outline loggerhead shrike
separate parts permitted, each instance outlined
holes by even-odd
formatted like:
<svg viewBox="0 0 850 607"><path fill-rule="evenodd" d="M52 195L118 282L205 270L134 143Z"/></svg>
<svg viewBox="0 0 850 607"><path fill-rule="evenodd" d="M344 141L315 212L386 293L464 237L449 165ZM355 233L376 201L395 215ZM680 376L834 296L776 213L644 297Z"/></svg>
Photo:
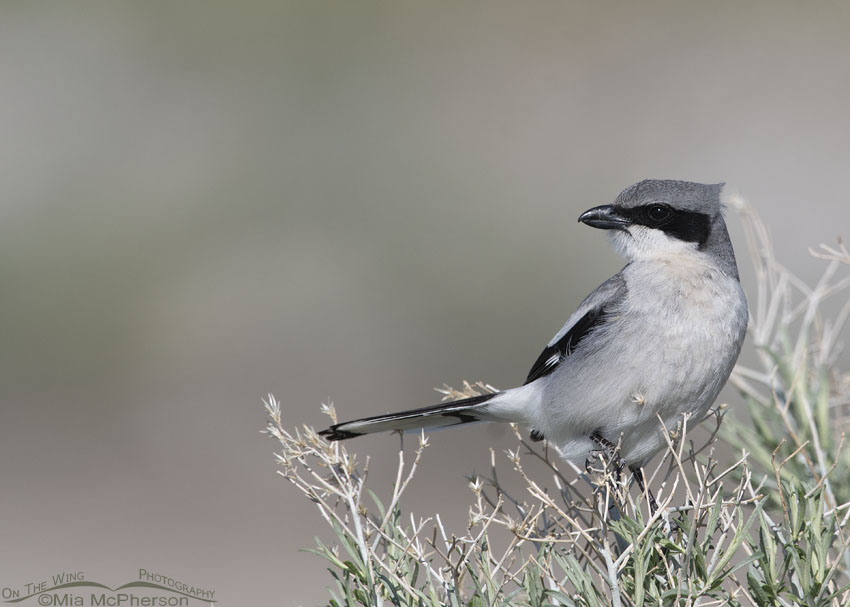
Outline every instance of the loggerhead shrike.
<svg viewBox="0 0 850 607"><path fill-rule="evenodd" d="M723 184L704 184L667 180L644 180L623 191L611 205L596 206L579 216L579 222L609 231L614 248L628 260L626 266L591 293L548 344L533 365L523 386L428 407L336 424L319 433L332 442L376 432L457 425L478 421L516 422L530 428L532 440L546 439L566 460L586 461L594 451L620 444L620 456L638 476L641 466L666 443L659 417L670 430L687 414L700 422L729 377L741 349L748 322L747 302L741 287L734 252L722 214L720 195Z"/></svg>

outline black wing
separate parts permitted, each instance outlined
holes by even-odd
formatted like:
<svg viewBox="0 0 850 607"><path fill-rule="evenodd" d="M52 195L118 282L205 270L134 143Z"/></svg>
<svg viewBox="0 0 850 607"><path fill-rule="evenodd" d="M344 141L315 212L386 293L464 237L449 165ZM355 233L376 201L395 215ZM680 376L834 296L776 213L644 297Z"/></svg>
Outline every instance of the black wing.
<svg viewBox="0 0 850 607"><path fill-rule="evenodd" d="M532 367L525 382L528 384L553 372L560 364L565 357L573 353L585 336L594 328L604 323L605 308L601 306L591 309L575 322L569 330L555 342L545 348Z"/></svg>

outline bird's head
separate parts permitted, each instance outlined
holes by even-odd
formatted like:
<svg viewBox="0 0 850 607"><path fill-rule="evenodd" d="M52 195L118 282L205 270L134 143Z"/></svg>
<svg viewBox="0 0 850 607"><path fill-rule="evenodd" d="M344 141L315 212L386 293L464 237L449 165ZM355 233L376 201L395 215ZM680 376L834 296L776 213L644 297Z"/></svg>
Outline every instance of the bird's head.
<svg viewBox="0 0 850 607"><path fill-rule="evenodd" d="M624 190L612 204L594 207L581 215L578 220L593 227L610 230L613 246L629 260L648 259L680 254L704 254L715 257L727 267L730 256L734 267L734 258L722 214L721 193L724 184L707 184L670 180L644 180Z"/></svg>

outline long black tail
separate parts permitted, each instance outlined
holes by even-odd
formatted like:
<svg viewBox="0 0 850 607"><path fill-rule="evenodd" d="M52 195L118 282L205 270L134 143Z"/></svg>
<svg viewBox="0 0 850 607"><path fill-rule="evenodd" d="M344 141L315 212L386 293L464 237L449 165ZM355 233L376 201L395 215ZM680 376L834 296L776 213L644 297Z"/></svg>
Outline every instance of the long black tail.
<svg viewBox="0 0 850 607"><path fill-rule="evenodd" d="M501 393L492 393L449 402L437 405L400 412L369 417L357 420L336 424L320 432L320 435L331 441L337 441L377 432L435 427L443 427L493 419L486 415L484 404Z"/></svg>

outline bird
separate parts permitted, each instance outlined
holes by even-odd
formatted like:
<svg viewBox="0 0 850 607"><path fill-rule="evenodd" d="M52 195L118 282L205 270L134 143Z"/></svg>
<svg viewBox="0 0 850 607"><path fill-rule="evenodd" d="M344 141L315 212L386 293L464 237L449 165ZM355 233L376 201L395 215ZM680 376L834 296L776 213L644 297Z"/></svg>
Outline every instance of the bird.
<svg viewBox="0 0 850 607"><path fill-rule="evenodd" d="M628 464L643 489L641 467L668 443L665 434L685 417L702 421L730 375L744 343L748 320L748 309L731 241L723 215L722 184L706 184L675 180L647 179L624 189L611 204L592 207L579 216L578 222L607 231L614 249L626 259L626 265L589 294L544 348L521 386L426 407L338 423L318 433L331 442L372 433L446 427L484 421L516 423L529 429L531 440L545 440L566 460L580 462L617 445L620 467Z"/></svg>

